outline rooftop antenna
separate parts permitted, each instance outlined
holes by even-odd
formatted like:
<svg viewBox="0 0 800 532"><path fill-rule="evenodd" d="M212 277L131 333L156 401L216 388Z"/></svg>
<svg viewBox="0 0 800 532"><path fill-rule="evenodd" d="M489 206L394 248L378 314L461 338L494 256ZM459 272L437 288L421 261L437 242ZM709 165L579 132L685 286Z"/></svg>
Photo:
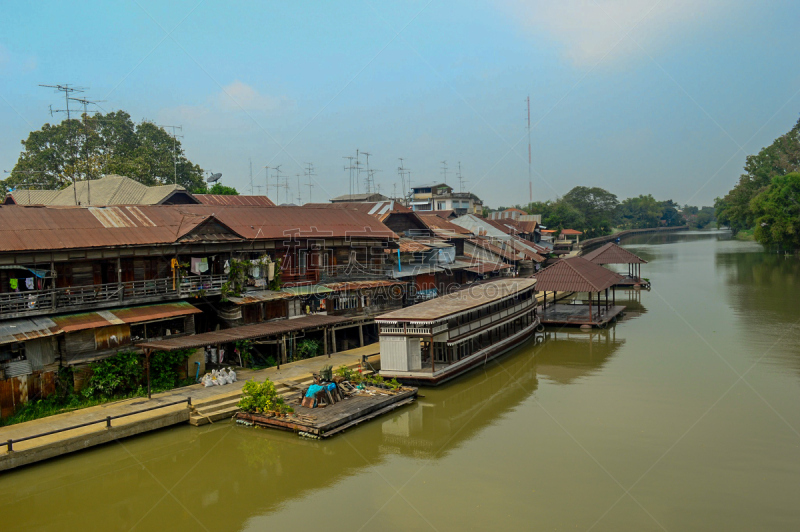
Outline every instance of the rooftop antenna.
<svg viewBox="0 0 800 532"><path fill-rule="evenodd" d="M297 192L298 194L297 198L298 202L298 206L301 206L302 204L301 192L300 175L299 173L296 174L297 180Z"/></svg>
<svg viewBox="0 0 800 532"><path fill-rule="evenodd" d="M305 163L307 166L305 170L305 174L308 178L308 183L305 185L309 187L309 204L313 200L311 194L313 185L312 180L312 176L316 175L314 172L313 163L307 162Z"/></svg>
<svg viewBox="0 0 800 532"><path fill-rule="evenodd" d="M371 169L369 170L368 171L368 183L370 183L372 188L371 187L369 191L367 191L371 193L372 189L376 187L375 180L375 173L382 171L379 169ZM378 183L377 187L379 188L380 186ZM380 190L377 190L378 193L380 193Z"/></svg>
<svg viewBox="0 0 800 532"><path fill-rule="evenodd" d="M463 177L461 171L461 164L459 160L458 165L458 170L457 177L459 181L459 191L463 193L463 183L467 181L463 179Z"/></svg>
<svg viewBox="0 0 800 532"><path fill-rule="evenodd" d="M208 184L209 183L215 183L221 179L222 175L222 173L212 173L207 179Z"/></svg>
<svg viewBox="0 0 800 532"><path fill-rule="evenodd" d="M281 187L279 182L281 170L280 169L282 165L277 165L279 166L273 167L276 181L275 187L275 191L276 193L275 198L277 202L280 202L279 197L279 190Z"/></svg>
<svg viewBox="0 0 800 532"><path fill-rule="evenodd" d="M249 160L249 168L250 188L250 192L252 196L254 193L253 175L252 170L252 161L250 157Z"/></svg>
<svg viewBox="0 0 800 532"><path fill-rule="evenodd" d="M268 197L269 191L269 171L270 167L268 166L264 166L265 172L265 195L267 195ZM278 201L277 199L276 197L276 201Z"/></svg>
<svg viewBox="0 0 800 532"><path fill-rule="evenodd" d="M353 194L353 170L356 168L353 165L353 161L354 157L350 156L344 156L343 158L347 159L349 164L344 167L344 170L349 170L350 174L349 175L349 195L352 196Z"/></svg>
<svg viewBox="0 0 800 532"><path fill-rule="evenodd" d="M162 125L158 127L173 129L172 130L173 144L173 152L174 174L174 184L177 185L177 137L183 138L183 135L177 135L176 130L182 130L182 126L168 125Z"/></svg>
<svg viewBox="0 0 800 532"><path fill-rule="evenodd" d="M442 173L444 177L444 183L447 184L447 169L448 171L447 162L445 161L441 161L442 167Z"/></svg>
<svg viewBox="0 0 800 532"><path fill-rule="evenodd" d="M88 110L88 105L95 105L101 101L91 101L87 99L70 97L68 99L82 104L84 108L83 116L84 136L85 168L85 179L87 183L87 203L91 206L90 184L89 161L88 138L88 128L87 124Z"/></svg>
<svg viewBox="0 0 800 532"><path fill-rule="evenodd" d="M284 182L281 186L285 191L285 203L288 204L290 203L290 187L288 182L289 178L289 176L284 177Z"/></svg>
<svg viewBox="0 0 800 532"><path fill-rule="evenodd" d="M71 94L75 92L84 92L85 88L72 86L69 84L60 85L62 84L52 85L41 84L38 86L52 88L64 93L65 98L66 108L62 110L54 110L50 105L50 112L51 116L57 112L65 112L67 115L67 137L68 143L72 140L71 133L70 112L69 103ZM74 172L75 162L75 146L73 141L72 143L72 173L71 178L73 186L75 203L76 207L78 205L77 190L75 183L75 176Z"/></svg>
<svg viewBox="0 0 800 532"><path fill-rule="evenodd" d="M527 100L527 122L528 144L528 166L529 188L529 203L532 203L532 176L531 135L530 108L530 97L528 94Z"/></svg>
<svg viewBox="0 0 800 532"><path fill-rule="evenodd" d="M370 174L369 163L369 157L371 154L367 152L360 152L366 156L366 167L365 165L367 175L366 182L366 193L371 193L372 185L370 181L372 177L372 174Z"/></svg>

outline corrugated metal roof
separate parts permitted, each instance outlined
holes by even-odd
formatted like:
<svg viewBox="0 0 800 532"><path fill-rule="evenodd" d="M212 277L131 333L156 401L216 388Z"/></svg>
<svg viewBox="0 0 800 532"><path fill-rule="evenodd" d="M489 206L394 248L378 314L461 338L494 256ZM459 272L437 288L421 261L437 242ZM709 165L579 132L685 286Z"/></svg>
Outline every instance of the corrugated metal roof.
<svg viewBox="0 0 800 532"><path fill-rule="evenodd" d="M194 196L201 204L208 205L237 206L275 206L274 202L266 196L231 195L209 194L194 194Z"/></svg>
<svg viewBox="0 0 800 532"><path fill-rule="evenodd" d="M123 323L130 324L182 316L203 312L187 302L169 303L85 313L51 317L61 332L72 332Z"/></svg>
<svg viewBox="0 0 800 532"><path fill-rule="evenodd" d="M462 237L465 235L472 235L471 231L465 228L452 223L445 219L435 214L430 214L418 213L420 218L427 227L439 236L446 237Z"/></svg>
<svg viewBox="0 0 800 532"><path fill-rule="evenodd" d="M323 315L319 314L300 317L298 318L261 323L206 333L143 343L137 347L153 349L159 351L169 351L230 343L239 340L254 339L278 335L308 328L322 327L352 321L352 318L344 317Z"/></svg>
<svg viewBox="0 0 800 532"><path fill-rule="evenodd" d="M19 342L23 342L27 340L56 335L61 332L55 322L46 317L35 317L10 320L0 322L0 344L5 344Z"/></svg>
<svg viewBox="0 0 800 532"><path fill-rule="evenodd" d="M336 238L357 240L366 239L394 240L398 237L378 220L367 214L351 210L290 207L272 207L181 205L92 207L34 207L4 204L0 209L0 251L17 251L167 244L175 243L206 221L215 220L234 233L234 237L249 239ZM209 235L200 239L213 241Z"/></svg>
<svg viewBox="0 0 800 532"><path fill-rule="evenodd" d="M321 285L303 285L305 286L288 287L281 289L285 292L294 296L303 296L308 295L329 293L334 290Z"/></svg>
<svg viewBox="0 0 800 532"><path fill-rule="evenodd" d="M584 255L582 257L596 264L644 264L648 262L633 253L623 248L612 242L609 242L603 246Z"/></svg>
<svg viewBox="0 0 800 532"><path fill-rule="evenodd" d="M408 284L403 281L389 280L367 280L363 281L355 281L332 283L326 283L324 286L334 291L348 291L398 285L403 285Z"/></svg>
<svg viewBox="0 0 800 532"><path fill-rule="evenodd" d="M491 303L520 291L531 287L538 282L534 279L504 279L470 286L464 289L448 294L443 295L435 299L390 312L376 317L376 321L408 321L412 322L440 320L449 316Z"/></svg>
<svg viewBox="0 0 800 532"><path fill-rule="evenodd" d="M266 290L258 290L256 291L249 291L244 293L241 297L233 296L229 296L228 299L233 303L239 305L251 304L256 303L291 298L293 295L285 292Z"/></svg>
<svg viewBox="0 0 800 532"><path fill-rule="evenodd" d="M303 206L305 208L318 208L354 210L368 214L378 218L392 212L412 212L410 209L395 201L389 200L388 201L366 202L354 202L320 203L308 203Z"/></svg>
<svg viewBox="0 0 800 532"><path fill-rule="evenodd" d="M537 289L544 291L600 292L614 285L623 280L622 276L590 261L578 256L562 259L534 275L538 281Z"/></svg>
<svg viewBox="0 0 800 532"><path fill-rule="evenodd" d="M151 205L160 204L175 192L187 192L184 187L177 185L168 185L148 186L127 177L111 174L98 179L87 181L80 181L61 190L55 191L30 191L24 190L13 193L14 200L21 205L45 205L76 206L76 192L78 204L103 206L114 205Z"/></svg>
<svg viewBox="0 0 800 532"><path fill-rule="evenodd" d="M401 253L410 253L430 251L431 247L427 245L421 243L409 238L399 238L398 243L399 249Z"/></svg>

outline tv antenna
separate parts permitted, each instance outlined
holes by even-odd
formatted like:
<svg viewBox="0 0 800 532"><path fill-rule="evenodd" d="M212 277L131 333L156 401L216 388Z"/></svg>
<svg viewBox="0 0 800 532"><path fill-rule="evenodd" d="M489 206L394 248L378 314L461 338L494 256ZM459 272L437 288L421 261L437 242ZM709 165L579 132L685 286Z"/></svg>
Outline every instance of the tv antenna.
<svg viewBox="0 0 800 532"><path fill-rule="evenodd" d="M314 172L313 163L307 162L305 163L307 166L305 170L305 174L308 178L308 183L305 185L309 187L309 204L312 200L311 194L313 185L312 180L312 176L316 175Z"/></svg>
<svg viewBox="0 0 800 532"><path fill-rule="evenodd" d="M86 159L85 160L85 179L87 183L87 203L91 206L90 183L89 160L88 137L88 128L87 124L88 110L88 105L97 105L101 101L92 101L82 98L69 97L68 100L76 101L82 104L84 109L83 115L84 137L84 151Z"/></svg>
<svg viewBox="0 0 800 532"><path fill-rule="evenodd" d="M442 169L441 173L442 173L444 177L443 178L445 184L447 184L447 173L448 169L447 165L447 161L445 160L446 161L441 161Z"/></svg>
<svg viewBox="0 0 800 532"><path fill-rule="evenodd" d="M372 177L369 167L369 157L371 154L367 152L361 152L361 154L366 156L366 162L365 169L367 176L365 181L366 193L371 193L372 185L370 181Z"/></svg>
<svg viewBox="0 0 800 532"><path fill-rule="evenodd" d="M298 197L297 195L298 206L302 206L301 190L301 186L300 179L301 175L298 173L296 174L297 182L297 191Z"/></svg>
<svg viewBox="0 0 800 532"><path fill-rule="evenodd" d="M69 104L71 94L76 92L80 93L85 92L86 89L82 87L76 87L69 84L58 84L54 85L40 84L41 87L52 88L59 92L64 92L66 108L61 110L55 110L50 105L50 113L53 117L53 113L64 112L67 114L67 140L68 144L72 144L72 173L71 178L73 186L75 205L78 206L77 190L75 183L75 161L76 157L75 148L75 144L72 140L71 127L71 112Z"/></svg>
<svg viewBox="0 0 800 532"><path fill-rule="evenodd" d="M252 170L252 160L253 159L249 158L249 170L250 188L250 192L252 196L254 193L253 175Z"/></svg>
<svg viewBox="0 0 800 532"><path fill-rule="evenodd" d="M352 164L355 157L349 156L343 156L343 158L348 160L348 165L344 166L344 170L349 170L349 194L352 198L353 192L353 171L356 167Z"/></svg>
<svg viewBox="0 0 800 532"><path fill-rule="evenodd" d="M161 125L158 127L165 128L172 128L173 146L173 155L174 177L174 184L177 184L177 138L183 138L183 135L177 135L176 130L182 130L182 126L170 125Z"/></svg>
<svg viewBox="0 0 800 532"><path fill-rule="evenodd" d="M463 193L463 183L467 182L468 181L464 180L461 172L461 164L459 160L458 165L458 170L457 177L459 181L459 191Z"/></svg>

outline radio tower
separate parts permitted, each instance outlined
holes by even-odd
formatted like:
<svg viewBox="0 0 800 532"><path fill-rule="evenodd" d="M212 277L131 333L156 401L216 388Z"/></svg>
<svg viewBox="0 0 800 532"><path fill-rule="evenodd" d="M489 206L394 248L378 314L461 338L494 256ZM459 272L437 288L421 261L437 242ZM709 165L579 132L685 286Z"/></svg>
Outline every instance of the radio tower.
<svg viewBox="0 0 800 532"><path fill-rule="evenodd" d="M529 203L532 203L532 168L531 145L531 133L530 110L530 97L528 96L526 100L527 102L527 120L528 142L528 154L529 158L528 165L529 189Z"/></svg>

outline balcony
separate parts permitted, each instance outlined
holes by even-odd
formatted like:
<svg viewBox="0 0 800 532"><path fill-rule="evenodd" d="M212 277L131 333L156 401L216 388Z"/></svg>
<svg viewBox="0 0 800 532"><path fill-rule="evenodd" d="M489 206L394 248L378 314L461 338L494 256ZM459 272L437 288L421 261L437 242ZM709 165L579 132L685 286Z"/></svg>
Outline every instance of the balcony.
<svg viewBox="0 0 800 532"><path fill-rule="evenodd" d="M183 279L174 288L172 277L147 280L61 288L0 294L0 318L10 318L119 306L125 304L133 304L205 295L219 295L222 286L227 280L227 275L209 275L205 276L191 276Z"/></svg>

